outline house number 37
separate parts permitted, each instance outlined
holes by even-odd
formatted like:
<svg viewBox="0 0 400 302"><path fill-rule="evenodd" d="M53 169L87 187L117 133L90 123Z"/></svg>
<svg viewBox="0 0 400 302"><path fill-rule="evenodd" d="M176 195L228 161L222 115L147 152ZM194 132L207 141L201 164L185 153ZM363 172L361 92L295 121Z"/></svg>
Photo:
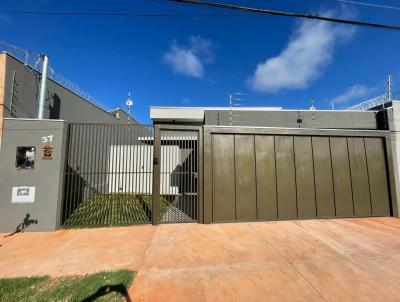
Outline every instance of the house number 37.
<svg viewBox="0 0 400 302"><path fill-rule="evenodd" d="M49 135L47 136L43 136L41 139L42 143L46 144L47 143L51 143L53 139L54 135Z"/></svg>

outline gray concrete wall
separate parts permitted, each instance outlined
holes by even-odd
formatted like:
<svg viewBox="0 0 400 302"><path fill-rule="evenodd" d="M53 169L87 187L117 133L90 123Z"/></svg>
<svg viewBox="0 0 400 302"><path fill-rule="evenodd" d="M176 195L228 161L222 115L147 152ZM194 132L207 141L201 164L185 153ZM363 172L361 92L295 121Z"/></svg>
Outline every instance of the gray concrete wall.
<svg viewBox="0 0 400 302"><path fill-rule="evenodd" d="M38 94L40 82L40 76L37 72L11 56L4 54L0 54L0 56L6 56L4 99L4 117L21 118L36 118L38 109ZM127 115L122 111L121 118L117 119L114 115L87 101L78 95L52 80L48 79L44 116L47 119L61 119L70 122L99 123L127 123Z"/></svg>
<svg viewBox="0 0 400 302"><path fill-rule="evenodd" d="M26 229L29 231L49 231L57 229L60 223L63 188L63 175L65 164L65 159L67 131L67 125L65 121L37 120L5 119L4 123L3 140L2 150L0 152L0 232L13 232L29 213L31 219L37 220L37 224L32 224ZM21 169L17 169L15 165L17 146L32 146L36 147L35 165L34 169L29 170ZM36 188L34 203L12 203L12 187L27 186ZM52 160L46 160L42 159L43 153L42 149L44 145L41 138L53 135L52 142L48 143L54 147L54 156Z"/></svg>
<svg viewBox="0 0 400 302"><path fill-rule="evenodd" d="M2 132L3 126L4 104L5 84L5 74L6 56L4 55L0 55L0 147L1 149Z"/></svg>
<svg viewBox="0 0 400 302"><path fill-rule="evenodd" d="M387 110L388 121L391 138L392 158L388 160L392 160L393 164L395 183L396 192L397 198L397 209L393 209L398 215L400 212L400 194L399 196L400 190L400 102L393 102L392 107Z"/></svg>
<svg viewBox="0 0 400 302"><path fill-rule="evenodd" d="M378 117L378 113L374 111L365 111L361 112L349 111L297 111L293 110L265 111L247 111L234 110L232 113L232 126L239 126L272 127L299 128L334 129L378 129L379 125ZM205 125L213 125L230 126L230 110L207 110L205 113Z"/></svg>

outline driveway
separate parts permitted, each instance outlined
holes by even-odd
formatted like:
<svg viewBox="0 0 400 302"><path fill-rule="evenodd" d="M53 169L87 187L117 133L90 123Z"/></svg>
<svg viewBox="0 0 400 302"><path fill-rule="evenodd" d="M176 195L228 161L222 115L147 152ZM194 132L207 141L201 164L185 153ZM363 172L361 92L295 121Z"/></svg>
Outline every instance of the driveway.
<svg viewBox="0 0 400 302"><path fill-rule="evenodd" d="M326 301L397 301L400 290L400 220L393 218L363 218L356 219L312 220L203 225L199 224L177 224L154 226L142 226L79 230L64 230L51 233L25 233L7 237L0 235L0 277L48 274L53 275L72 275L128 267L139 271L129 292L133 301Z"/></svg>

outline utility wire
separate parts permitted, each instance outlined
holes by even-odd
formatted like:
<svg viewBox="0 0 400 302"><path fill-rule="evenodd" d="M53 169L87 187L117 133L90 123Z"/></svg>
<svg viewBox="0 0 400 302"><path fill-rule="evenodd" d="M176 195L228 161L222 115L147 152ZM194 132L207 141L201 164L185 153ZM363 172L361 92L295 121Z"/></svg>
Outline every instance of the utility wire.
<svg viewBox="0 0 400 302"><path fill-rule="evenodd" d="M0 10L0 13L6 14L25 15L52 15L75 16L90 16L123 17L234 17L255 16L259 16L259 14L239 13L235 14L229 13L198 13L194 14L182 13L146 13L124 12L101 12L79 11L29 11L7 10Z"/></svg>
<svg viewBox="0 0 400 302"><path fill-rule="evenodd" d="M381 8L392 9L396 10L400 10L400 7L390 6L378 4L368 3L356 1L344 0L338 0L338 2L346 3L351 4L361 5L374 7Z"/></svg>
<svg viewBox="0 0 400 302"><path fill-rule="evenodd" d="M165 1L190 4L241 11L242 13L233 14L231 13L198 13L194 14L182 13L147 13L125 12L101 12L79 11L30 11L8 10L0 10L0 13L6 14L27 15L51 15L74 16L80 16L131 17L243 17L267 15L272 15L320 20L321 21L345 24L350 25L395 30L400 30L400 26L393 25L365 22L347 19L343 19L320 16L312 13L306 14L272 10L249 7L237 6L228 4L191 0L167 0ZM344 0L338 0L339 2L366 5L400 10L400 7L387 6L375 4L370 4L356 1Z"/></svg>
<svg viewBox="0 0 400 302"><path fill-rule="evenodd" d="M345 24L349 25L369 27L375 28L395 30L400 30L400 26L374 23L365 22L347 19L343 19L320 16L315 14L296 13L264 9L232 5L228 4L211 2L200 1L196 0L168 0L166 1L179 3L192 4L202 6L225 9L248 12L260 14L271 15L312 19L329 22Z"/></svg>

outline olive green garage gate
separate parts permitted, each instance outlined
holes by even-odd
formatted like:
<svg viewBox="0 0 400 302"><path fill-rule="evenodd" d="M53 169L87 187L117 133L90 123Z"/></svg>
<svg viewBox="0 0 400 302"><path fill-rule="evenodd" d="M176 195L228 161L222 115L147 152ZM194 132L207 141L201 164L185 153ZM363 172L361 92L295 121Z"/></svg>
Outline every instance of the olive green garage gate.
<svg viewBox="0 0 400 302"><path fill-rule="evenodd" d="M347 217L392 216L391 200L396 200L393 185L393 166L387 159L391 157L390 138L387 132L381 131L314 130L302 129L255 128L239 127L210 127L204 126L204 223L224 222Z"/></svg>

